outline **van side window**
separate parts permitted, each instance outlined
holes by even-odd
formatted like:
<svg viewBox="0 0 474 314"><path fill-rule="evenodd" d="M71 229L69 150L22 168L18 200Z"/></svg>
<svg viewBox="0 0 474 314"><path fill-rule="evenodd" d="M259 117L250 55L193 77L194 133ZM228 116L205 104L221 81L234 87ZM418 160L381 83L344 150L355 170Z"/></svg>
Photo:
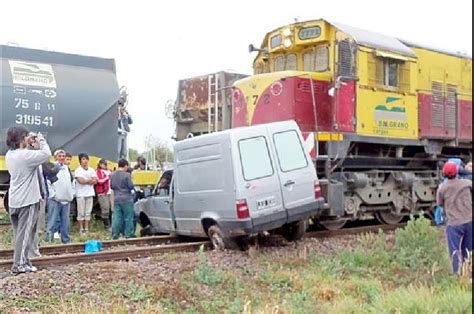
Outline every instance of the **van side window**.
<svg viewBox="0 0 474 314"><path fill-rule="evenodd" d="M308 167L308 162L305 153L298 135L296 131L288 131L286 132L274 134L274 141L280 165L281 170L284 172L288 172Z"/></svg>
<svg viewBox="0 0 474 314"><path fill-rule="evenodd" d="M239 148L244 178L246 181L250 181L267 177L272 176L274 172L273 166L271 161L267 142L265 137L257 137L239 141Z"/></svg>

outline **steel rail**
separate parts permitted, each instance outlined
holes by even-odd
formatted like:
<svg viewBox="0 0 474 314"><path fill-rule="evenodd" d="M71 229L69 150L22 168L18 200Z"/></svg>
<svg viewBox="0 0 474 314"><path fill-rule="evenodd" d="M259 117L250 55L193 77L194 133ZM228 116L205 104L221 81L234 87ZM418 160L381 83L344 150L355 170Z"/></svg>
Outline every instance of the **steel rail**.
<svg viewBox="0 0 474 314"><path fill-rule="evenodd" d="M43 253L47 249L51 253L60 253L69 255L64 255L46 256L38 258L33 258L32 262L35 266L44 267L67 265L96 262L124 260L147 257L156 254L168 252L177 252L194 251L198 249L203 245L208 249L213 245L208 241L172 244L163 244L180 240L174 236L161 236L159 237L142 238L116 241L110 241L104 242L104 249L127 245L147 245L147 246L114 251L105 251L89 254L71 254L82 252L84 248L84 244L75 244L41 248ZM325 230L306 233L305 238L325 238L348 235L353 235L367 233L372 233L393 231L399 228L406 227L406 222L392 225L377 225L349 228L333 231L329 231ZM0 262L0 269L7 269L12 267L12 260L4 260ZM4 254L9 253L11 258L12 250L0 251L0 254ZM158 246L151 246L154 244L162 244Z"/></svg>
<svg viewBox="0 0 474 314"><path fill-rule="evenodd" d="M178 242L179 238L175 236L157 236L153 237L148 237L132 239L121 240L107 241L102 242L103 246L103 249L109 249L115 247L133 245L139 246L148 245L154 245L171 243ZM45 256L51 255L70 254L83 253L85 249L85 243L76 243L72 244L50 246L40 247L40 253ZM11 259L13 255L13 250L0 250L0 260Z"/></svg>
<svg viewBox="0 0 474 314"><path fill-rule="evenodd" d="M327 230L318 231L310 232L306 233L305 238L325 238L339 236L349 235L353 235L367 233L376 233L380 230L384 232L393 231L400 228L407 226L407 223L401 223L397 224L390 225L386 224L360 227L348 228L333 231Z"/></svg>
<svg viewBox="0 0 474 314"><path fill-rule="evenodd" d="M11 227L11 223L3 221L0 221L0 232L7 229Z"/></svg>
<svg viewBox="0 0 474 314"><path fill-rule="evenodd" d="M209 241L202 242L185 243L155 246L151 246L127 249L125 250L109 251L87 254L84 253L71 255L47 256L46 257L34 258L31 260L32 264L38 267L45 267L69 265L98 262L112 261L127 260L135 258L140 258L149 257L155 254L170 252L184 252L195 251L204 245L207 249L211 245ZM0 269L10 269L12 266L12 260L5 261L0 261Z"/></svg>

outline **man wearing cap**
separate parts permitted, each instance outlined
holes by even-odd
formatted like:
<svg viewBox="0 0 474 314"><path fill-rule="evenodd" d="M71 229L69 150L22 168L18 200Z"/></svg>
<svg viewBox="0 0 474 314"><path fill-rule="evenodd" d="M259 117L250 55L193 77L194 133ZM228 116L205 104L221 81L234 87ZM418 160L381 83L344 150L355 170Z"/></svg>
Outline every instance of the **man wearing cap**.
<svg viewBox="0 0 474 314"><path fill-rule="evenodd" d="M50 199L49 210L51 210L51 215L48 221L46 239L48 242L52 242L54 233L56 230L56 224L59 218L60 224L59 229L62 243L66 244L70 242L69 232L70 208L70 203L73 199L73 189L71 177L68 167L65 164L66 153L62 150L58 150L54 154L58 164L59 170L56 176L58 180L52 184L51 188L53 192Z"/></svg>
<svg viewBox="0 0 474 314"><path fill-rule="evenodd" d="M444 165L443 172L444 176L449 180L440 186L437 195L437 204L444 207L447 218L447 233L449 253L452 259L454 273L459 274L459 266L468 258L468 252L472 252L472 181L461 179L457 179L458 172L458 167L456 163L452 162L448 162Z"/></svg>

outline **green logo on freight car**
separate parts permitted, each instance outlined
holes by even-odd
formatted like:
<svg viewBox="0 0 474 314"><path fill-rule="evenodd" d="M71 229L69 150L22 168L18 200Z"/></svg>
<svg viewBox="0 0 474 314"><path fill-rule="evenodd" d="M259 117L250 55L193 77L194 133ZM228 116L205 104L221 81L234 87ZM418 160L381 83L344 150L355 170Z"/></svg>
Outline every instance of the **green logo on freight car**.
<svg viewBox="0 0 474 314"><path fill-rule="evenodd" d="M408 129L409 127L408 119L406 110L403 103L399 103L404 99L392 97L388 97L385 104L376 106L374 113L374 117L375 123L379 128L400 129Z"/></svg>
<svg viewBox="0 0 474 314"><path fill-rule="evenodd" d="M10 67L12 75L13 84L18 85L36 86L43 87L52 88L56 88L56 81L52 66L48 64L43 64L27 62L9 60Z"/></svg>

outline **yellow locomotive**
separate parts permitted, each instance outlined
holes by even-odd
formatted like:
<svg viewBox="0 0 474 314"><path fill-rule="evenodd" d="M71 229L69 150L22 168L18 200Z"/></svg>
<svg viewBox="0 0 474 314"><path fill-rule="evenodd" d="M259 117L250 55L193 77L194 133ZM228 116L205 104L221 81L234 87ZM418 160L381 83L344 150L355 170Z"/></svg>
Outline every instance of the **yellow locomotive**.
<svg viewBox="0 0 474 314"><path fill-rule="evenodd" d="M237 127L286 120L295 120L304 132L308 149L312 153L320 178L325 179L324 193L329 206L321 218L322 225L329 229L341 228L348 220L356 220L374 216L384 223L397 224L406 215L431 212L435 203L435 195L439 180L439 165L448 158L470 159L472 155L472 58L462 54L433 48L345 25L321 20L315 20L284 26L268 33L259 49L250 45L250 52L258 51L254 64L254 75L236 82L233 87L233 106L232 127Z"/></svg>

